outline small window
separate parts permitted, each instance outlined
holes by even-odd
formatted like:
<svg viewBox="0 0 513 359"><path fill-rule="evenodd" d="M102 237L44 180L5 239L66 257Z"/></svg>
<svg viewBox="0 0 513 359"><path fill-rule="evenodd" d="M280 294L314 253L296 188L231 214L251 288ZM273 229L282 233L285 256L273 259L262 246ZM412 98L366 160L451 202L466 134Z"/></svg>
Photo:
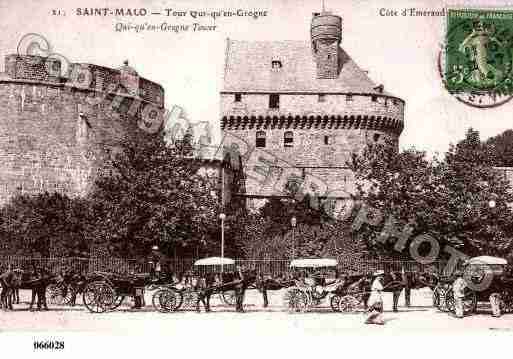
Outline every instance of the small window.
<svg viewBox="0 0 513 359"><path fill-rule="evenodd" d="M278 109L279 107L279 94L270 94L269 104L269 108L274 109Z"/></svg>
<svg viewBox="0 0 513 359"><path fill-rule="evenodd" d="M234 97L234 101L237 102L241 102L242 97L241 93L236 93Z"/></svg>
<svg viewBox="0 0 513 359"><path fill-rule="evenodd" d="M347 94L346 97L346 102L350 102L353 101L353 95L351 94Z"/></svg>
<svg viewBox="0 0 513 359"><path fill-rule="evenodd" d="M380 138L380 134L374 134L373 136L374 142L377 142Z"/></svg>
<svg viewBox="0 0 513 359"><path fill-rule="evenodd" d="M371 98L372 102L377 102L377 96L372 96Z"/></svg>
<svg viewBox="0 0 513 359"><path fill-rule="evenodd" d="M329 145L331 143L330 136L326 135L324 137L324 143L325 145Z"/></svg>
<svg viewBox="0 0 513 359"><path fill-rule="evenodd" d="M327 57L328 61L330 58L330 54L328 54Z"/></svg>
<svg viewBox="0 0 513 359"><path fill-rule="evenodd" d="M272 69L274 70L278 70L282 68L282 64L281 61L277 60L273 60L272 63Z"/></svg>
<svg viewBox="0 0 513 359"><path fill-rule="evenodd" d="M291 131L286 131L284 134L284 147L292 147L293 145L293 132Z"/></svg>
<svg viewBox="0 0 513 359"><path fill-rule="evenodd" d="M324 94L319 94L318 97L318 102L325 102L326 100L326 95Z"/></svg>
<svg viewBox="0 0 513 359"><path fill-rule="evenodd" d="M256 134L256 147L261 148L266 147L266 132L264 131L258 131Z"/></svg>
<svg viewBox="0 0 513 359"><path fill-rule="evenodd" d="M397 105L397 100L395 99L392 100L393 104L393 105Z"/></svg>

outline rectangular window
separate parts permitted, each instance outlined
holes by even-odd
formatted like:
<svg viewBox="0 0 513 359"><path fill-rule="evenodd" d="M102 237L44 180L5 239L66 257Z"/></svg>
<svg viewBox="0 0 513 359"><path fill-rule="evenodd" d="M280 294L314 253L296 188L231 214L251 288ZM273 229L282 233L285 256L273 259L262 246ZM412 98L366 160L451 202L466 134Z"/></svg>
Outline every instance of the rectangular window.
<svg viewBox="0 0 513 359"><path fill-rule="evenodd" d="M241 102L242 95L240 93L236 93L234 96L234 101L237 102Z"/></svg>
<svg viewBox="0 0 513 359"><path fill-rule="evenodd" d="M266 147L266 135L265 131L258 131L256 134L256 147L261 148Z"/></svg>
<svg viewBox="0 0 513 359"><path fill-rule="evenodd" d="M278 70L282 68L282 64L281 61L277 60L273 60L271 64L272 65L272 69L274 70Z"/></svg>
<svg viewBox="0 0 513 359"><path fill-rule="evenodd" d="M324 137L324 143L325 145L329 145L330 143L330 136L326 135Z"/></svg>
<svg viewBox="0 0 513 359"><path fill-rule="evenodd" d="M377 102L377 96L372 96L371 98L372 102Z"/></svg>
<svg viewBox="0 0 513 359"><path fill-rule="evenodd" d="M279 107L279 94L270 94L269 103L269 108L272 109L278 109Z"/></svg>
<svg viewBox="0 0 513 359"><path fill-rule="evenodd" d="M325 102L326 100L326 95L324 94L319 94L318 97L318 102Z"/></svg>
<svg viewBox="0 0 513 359"><path fill-rule="evenodd" d="M284 147L292 147L293 145L293 135L292 131L288 131L284 133Z"/></svg>
<svg viewBox="0 0 513 359"><path fill-rule="evenodd" d="M346 102L350 102L353 101L353 95L351 94L347 94L346 97Z"/></svg>

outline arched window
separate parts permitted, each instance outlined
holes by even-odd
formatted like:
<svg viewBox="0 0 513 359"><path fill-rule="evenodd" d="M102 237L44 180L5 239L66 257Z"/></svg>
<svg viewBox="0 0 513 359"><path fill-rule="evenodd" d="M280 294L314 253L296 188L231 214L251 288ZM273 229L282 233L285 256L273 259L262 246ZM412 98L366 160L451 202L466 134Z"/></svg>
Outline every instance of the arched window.
<svg viewBox="0 0 513 359"><path fill-rule="evenodd" d="M284 134L284 147L292 147L293 145L293 132L291 131L286 131Z"/></svg>
<svg viewBox="0 0 513 359"><path fill-rule="evenodd" d="M259 148L266 147L266 132L264 131L259 131L257 132L256 133L256 147L261 147Z"/></svg>

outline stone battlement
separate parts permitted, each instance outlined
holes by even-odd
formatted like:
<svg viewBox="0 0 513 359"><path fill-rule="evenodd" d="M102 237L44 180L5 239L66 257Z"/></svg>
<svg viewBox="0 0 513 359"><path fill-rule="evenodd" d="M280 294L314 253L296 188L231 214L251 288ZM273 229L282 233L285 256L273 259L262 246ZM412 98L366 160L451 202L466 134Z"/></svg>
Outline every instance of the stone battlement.
<svg viewBox="0 0 513 359"><path fill-rule="evenodd" d="M164 91L161 85L139 76L135 70L128 66L128 61L119 70L88 63L71 63L65 71L59 59L29 55L10 54L5 56L5 71L0 81L5 82L11 81L32 83L37 82L49 85L61 85L86 90L119 94L157 105L159 107L164 107ZM63 76L63 71L68 72Z"/></svg>

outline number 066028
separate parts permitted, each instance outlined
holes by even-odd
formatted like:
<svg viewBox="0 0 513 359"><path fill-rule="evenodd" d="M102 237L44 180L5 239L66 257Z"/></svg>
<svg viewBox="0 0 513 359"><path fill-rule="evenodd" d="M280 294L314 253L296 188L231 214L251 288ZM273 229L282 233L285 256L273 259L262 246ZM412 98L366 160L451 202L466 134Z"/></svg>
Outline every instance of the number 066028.
<svg viewBox="0 0 513 359"><path fill-rule="evenodd" d="M33 342L34 350L63 350L64 348L64 341L35 341Z"/></svg>

